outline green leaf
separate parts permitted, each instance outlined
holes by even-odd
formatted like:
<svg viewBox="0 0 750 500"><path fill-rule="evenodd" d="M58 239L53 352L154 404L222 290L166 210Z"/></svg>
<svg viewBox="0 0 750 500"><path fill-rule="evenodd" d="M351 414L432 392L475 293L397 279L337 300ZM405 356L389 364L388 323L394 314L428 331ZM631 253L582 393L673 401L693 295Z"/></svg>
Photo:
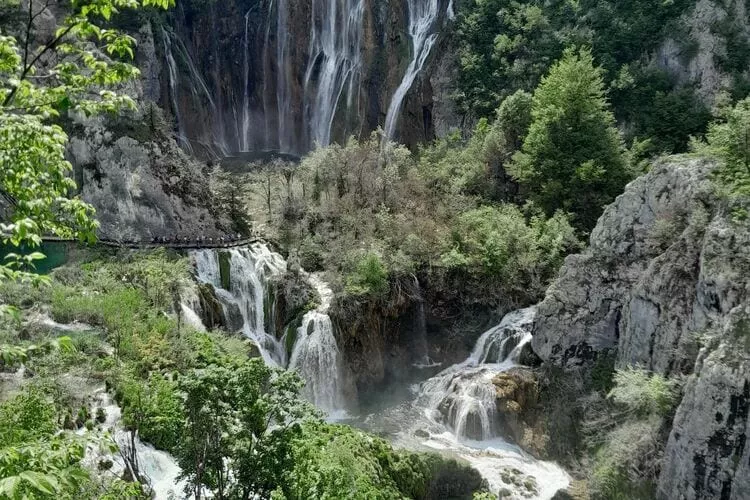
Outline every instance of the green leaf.
<svg viewBox="0 0 750 500"><path fill-rule="evenodd" d="M11 476L0 480L0 497L5 496L12 498L15 498L15 493L22 479L18 476Z"/></svg>
<svg viewBox="0 0 750 500"><path fill-rule="evenodd" d="M49 495L53 495L57 492L59 485L57 479L52 476L33 471L25 471L20 474L20 478L29 483L32 488L45 494Z"/></svg>

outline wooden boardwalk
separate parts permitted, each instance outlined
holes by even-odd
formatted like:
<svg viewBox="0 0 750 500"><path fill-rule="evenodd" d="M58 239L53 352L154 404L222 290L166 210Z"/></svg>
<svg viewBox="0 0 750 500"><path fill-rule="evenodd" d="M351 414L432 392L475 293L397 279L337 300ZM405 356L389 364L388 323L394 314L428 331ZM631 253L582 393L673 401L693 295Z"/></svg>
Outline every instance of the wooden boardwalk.
<svg viewBox="0 0 750 500"><path fill-rule="evenodd" d="M93 244L117 248L140 249L154 249L159 248L182 249L186 250L209 249L234 248L251 245L257 243L267 244L277 246L274 242L259 236L254 236L245 238L233 240L220 240L220 239L196 241L166 241L162 242L158 241L126 241L106 239L99 239ZM78 243L77 239L68 239L51 236L41 238L45 242Z"/></svg>

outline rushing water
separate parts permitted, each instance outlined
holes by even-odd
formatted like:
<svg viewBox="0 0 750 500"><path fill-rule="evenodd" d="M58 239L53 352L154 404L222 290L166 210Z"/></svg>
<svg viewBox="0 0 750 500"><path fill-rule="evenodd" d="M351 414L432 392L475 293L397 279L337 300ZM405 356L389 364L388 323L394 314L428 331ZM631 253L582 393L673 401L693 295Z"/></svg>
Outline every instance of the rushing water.
<svg viewBox="0 0 750 500"><path fill-rule="evenodd" d="M439 12L439 0L407 0L409 15L408 33L411 41L411 60L402 79L391 100L387 113L384 128L386 138L390 140L395 139L398 121L400 116L405 96L411 88L416 78L423 68L438 37L438 33L435 30L437 24Z"/></svg>
<svg viewBox="0 0 750 500"><path fill-rule="evenodd" d="M498 437L498 420L495 389L491 381L497 374L517 365L517 360L523 346L531 340L530 329L536 309L530 308L513 312L505 316L499 325L487 331L479 338L471 355L463 362L452 366L413 388L413 395L409 400L394 403L353 423L371 431L387 435L397 445L413 449L438 451L464 459L482 473L494 491L509 490L511 496L502 498L519 499L523 498L550 499L559 489L567 487L569 480L567 474L556 464L533 459L516 446ZM535 485L534 491L527 490L522 484L529 478ZM521 479L516 483L508 480L510 476Z"/></svg>
<svg viewBox="0 0 750 500"><path fill-rule="evenodd" d="M179 479L181 470L174 457L143 442L136 436L134 441L139 473L146 478L156 500L172 498L185 498L184 491L187 482ZM108 430L121 450L126 450L130 445L130 433L123 428L121 410L103 387L94 393L95 404L104 410L106 419L102 426L105 430ZM120 475L126 468L126 463L120 455L116 454L113 458L113 474ZM88 450L94 461L104 457L98 449Z"/></svg>
<svg viewBox="0 0 750 500"><path fill-rule="evenodd" d="M339 417L346 406L343 391L343 361L334 334L332 322L327 313L333 296L331 289L317 276L311 275L310 280L321 298L321 305L314 310L306 313L298 330L290 361L289 368L297 371L307 381L303 394L318 407L326 411L332 416Z"/></svg>
<svg viewBox="0 0 750 500"><path fill-rule="evenodd" d="M272 317L266 318L266 308L269 281L272 277L282 274L286 268L286 263L280 255L269 250L266 245L256 244L251 247L245 247L222 250L200 250L193 253L199 280L213 286L222 305L229 323L255 342L265 362L271 366L285 367L287 360L286 351L283 345L273 334ZM229 275L224 279L229 281L228 289L223 286L220 259L225 259ZM219 257L222 251L226 256Z"/></svg>
<svg viewBox="0 0 750 500"><path fill-rule="evenodd" d="M351 108L357 95L361 68L361 46L364 12L364 0L312 0L312 23L309 62L304 79L305 99L304 107L312 140L323 147L331 143L331 132L339 104L345 94L347 109Z"/></svg>
<svg viewBox="0 0 750 500"><path fill-rule="evenodd" d="M180 106L178 102L178 73L177 66L172 48L172 39L169 35L166 30L162 28L162 37L167 68L168 69L169 91L170 101L177 128L177 139L179 144L188 151L192 152L191 144L185 131L184 122L181 116Z"/></svg>
<svg viewBox="0 0 750 500"><path fill-rule="evenodd" d="M275 303L269 297L269 284L271 279L285 272L287 264L282 257L261 243L250 247L221 250L200 250L192 253L195 262L198 279L213 286L230 324L256 343L265 362L269 365L297 370L306 382L303 394L317 406L332 415L341 415L346 406L343 390L343 361L334 335L332 323L327 313L334 293L317 275L305 275L322 300L321 304L315 309L306 313L297 331L291 357L287 356L284 339L276 339L272 312ZM223 278L220 259L224 259L230 287L225 288L227 279ZM220 252L226 252L226 257L220 257ZM266 311L271 311L267 318Z"/></svg>

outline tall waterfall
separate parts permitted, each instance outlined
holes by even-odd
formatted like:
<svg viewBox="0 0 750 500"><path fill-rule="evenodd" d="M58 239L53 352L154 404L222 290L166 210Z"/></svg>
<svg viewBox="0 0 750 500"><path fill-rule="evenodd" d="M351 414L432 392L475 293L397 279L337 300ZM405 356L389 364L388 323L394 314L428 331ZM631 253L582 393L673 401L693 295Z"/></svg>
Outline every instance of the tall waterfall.
<svg viewBox="0 0 750 500"><path fill-rule="evenodd" d="M438 37L438 33L435 31L439 14L439 0L407 0L409 15L409 35L411 42L411 53L412 57L401 83L395 92L391 100L386 117L384 131L387 139L393 140L396 134L398 121L402 108L404 99L427 60Z"/></svg>
<svg viewBox="0 0 750 500"><path fill-rule="evenodd" d="M278 134L279 140L279 149L283 152L296 152L294 141L294 129L292 113L291 90L291 81L292 77L289 39L291 32L288 24L289 16L287 0L277 0L277 45L276 49L277 75Z"/></svg>
<svg viewBox="0 0 750 500"><path fill-rule="evenodd" d="M314 310L306 313L298 330L290 359L287 355L284 339L276 339L272 313L266 316L266 311L272 311L274 303L269 300L268 287L270 280L286 271L286 263L282 257L261 243L250 247L222 250L198 250L191 253L195 263L198 279L213 286L230 325L254 341L266 363L272 366L297 370L306 383L303 394L318 407L332 414L343 411L346 405L343 389L343 362L334 334L331 320L327 313L334 294L327 285L315 275L307 275L311 285L315 288L321 299L321 304Z"/></svg>
<svg viewBox="0 0 750 500"><path fill-rule="evenodd" d="M239 139L241 151L246 152L250 149L249 141L251 122L250 99L250 51L249 28L249 21L252 10L248 10L244 17L244 34L243 38L244 58L244 87L242 111L242 131Z"/></svg>
<svg viewBox="0 0 750 500"><path fill-rule="evenodd" d="M172 48L172 39L162 27L163 46L168 72L170 99L172 109L177 127L177 139L179 144L188 151L192 152L191 144L187 137L184 127L184 123L181 116L178 100L178 75L177 66Z"/></svg>
<svg viewBox="0 0 750 500"><path fill-rule="evenodd" d="M187 138L185 119L182 115L180 103L178 99L181 85L185 85L190 94L192 110L201 110L206 108L211 115L218 115L218 109L206 82L197 67L188 49L177 34L168 32L163 26L161 30L165 60L168 71L169 95L171 107L177 127L177 141L188 152L193 153L191 139L196 141L218 155L226 155L229 151L224 131L222 126L216 127L209 124L206 137ZM187 75L178 73L178 66L186 69ZM181 75L188 78L181 79Z"/></svg>
<svg viewBox="0 0 750 500"><path fill-rule="evenodd" d="M458 437L480 440L486 440L496 435L497 413L495 388L491 381L498 373L516 365L521 348L531 340L530 330L536 309L532 307L510 313L504 317L500 324L484 333L480 338L468 359L447 369L422 384L418 402L425 407L430 418L446 422Z"/></svg>
<svg viewBox="0 0 750 500"><path fill-rule="evenodd" d="M358 92L361 68L361 46L364 10L364 0L312 0L311 36L308 65L304 81L305 102L304 107L311 140L322 146L328 146L331 141L331 131L340 101L345 93L347 109L351 108Z"/></svg>

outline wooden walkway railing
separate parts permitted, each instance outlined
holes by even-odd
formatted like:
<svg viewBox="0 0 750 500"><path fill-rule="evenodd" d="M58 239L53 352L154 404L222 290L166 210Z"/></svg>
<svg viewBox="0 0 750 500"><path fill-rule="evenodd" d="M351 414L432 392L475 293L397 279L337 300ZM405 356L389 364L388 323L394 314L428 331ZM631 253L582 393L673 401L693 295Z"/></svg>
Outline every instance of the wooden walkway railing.
<svg viewBox="0 0 750 500"><path fill-rule="evenodd" d="M260 236L253 236L239 239L210 239L183 241L129 241L106 239L98 239L95 244L106 246L119 248L140 249L165 248L190 250L195 249L228 248L232 248L246 246L256 243L268 244L273 246L277 246L275 242ZM41 238L45 242L57 242L74 243L79 240L69 239L51 236Z"/></svg>

